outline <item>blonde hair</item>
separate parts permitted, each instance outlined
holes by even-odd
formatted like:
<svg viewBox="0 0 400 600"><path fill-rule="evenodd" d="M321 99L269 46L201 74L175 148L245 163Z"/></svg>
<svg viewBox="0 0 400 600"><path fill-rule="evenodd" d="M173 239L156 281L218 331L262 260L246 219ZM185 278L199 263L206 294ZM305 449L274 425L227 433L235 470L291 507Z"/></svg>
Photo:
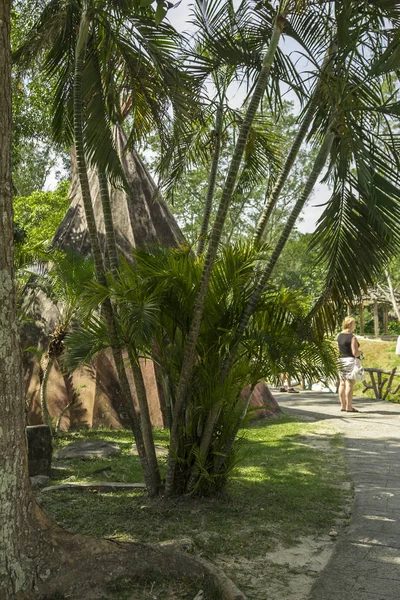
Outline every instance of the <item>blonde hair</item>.
<svg viewBox="0 0 400 600"><path fill-rule="evenodd" d="M342 325L343 330L348 329L350 328L352 324L356 322L354 318L349 316L343 320Z"/></svg>

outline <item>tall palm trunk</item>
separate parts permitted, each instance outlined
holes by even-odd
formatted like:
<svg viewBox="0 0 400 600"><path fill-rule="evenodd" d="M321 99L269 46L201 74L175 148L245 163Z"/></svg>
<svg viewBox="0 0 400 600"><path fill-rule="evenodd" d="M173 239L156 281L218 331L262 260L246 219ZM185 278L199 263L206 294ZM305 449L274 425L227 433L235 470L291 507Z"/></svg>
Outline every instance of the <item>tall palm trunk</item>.
<svg viewBox="0 0 400 600"><path fill-rule="evenodd" d="M231 351L230 355L225 358L221 371L221 381L224 381L233 363L236 354L236 350L246 328L250 318L254 312L275 265L303 208L305 203L309 197L329 155L334 138L334 133L329 129L325 137L314 163L312 171L306 183L302 194L292 210L290 215L267 266L261 275L259 282L242 314L236 334L235 339L235 344ZM210 412L205 425L200 445L200 452L205 456L208 451L215 425L219 414L220 408L217 404ZM191 488L195 485L198 473L195 468L190 479ZM238 430L244 417L243 415L242 419L238 424Z"/></svg>
<svg viewBox="0 0 400 600"><path fill-rule="evenodd" d="M146 390L144 383L143 376L139 365L135 359L132 352L128 348L128 353L130 360L130 364L140 411L140 424L149 472L149 495L155 495L159 491L161 480L156 456ZM98 169L99 186L105 227L107 251L111 271L116 278L118 269L118 257L109 191L107 179L105 175ZM124 368L126 373L126 363L124 363Z"/></svg>
<svg viewBox="0 0 400 600"><path fill-rule="evenodd" d="M83 139L83 130L82 73L90 23L87 9L83 9L75 56L74 91L74 132L78 172L83 202L97 279L102 285L106 285L106 281L103 262L98 239L86 164ZM115 324L111 302L107 299L102 306L110 339L111 348L121 387L124 406L128 416L136 443L148 491L154 489L152 481L152 475L149 470L139 419L135 411L129 384L125 371L122 352Z"/></svg>
<svg viewBox="0 0 400 600"><path fill-rule="evenodd" d="M249 132L265 90L287 14L287 2L284 2L282 11L276 17L269 46L263 61L262 68L242 124L227 176L206 255L198 293L194 307L192 321L185 348L182 367L178 386L171 430L170 447L166 479L166 496L173 494L176 462L179 446L179 433L180 419L193 371L196 355L196 345L204 312L205 300L212 271L227 213L234 189Z"/></svg>
<svg viewBox="0 0 400 600"><path fill-rule="evenodd" d="M330 126L314 162L313 168L304 187L302 194L294 206L285 226L266 267L262 273L259 282L242 314L236 334L236 345L240 341L250 318L256 308L261 295L264 290L277 261L280 256L293 228L321 173L325 165L330 153L334 138L334 134ZM224 379L229 370L232 363L229 357L224 366L222 375Z"/></svg>
<svg viewBox="0 0 400 600"><path fill-rule="evenodd" d="M198 256L202 254L204 250L209 224L211 214L218 167L221 151L221 139L223 124L223 108L222 99L221 99L217 109L215 125L215 136L214 134L215 141L214 150L209 179L205 207L201 226L197 252Z"/></svg>
<svg viewBox="0 0 400 600"><path fill-rule="evenodd" d="M268 201L258 222L253 241L257 246L261 243L266 226L275 207L283 187L286 182L302 144L308 131L318 104L320 92L324 82L323 78L325 74L332 66L332 59L336 50L336 42L333 42L330 47L321 69L321 74L300 127L281 172L271 193Z"/></svg>
<svg viewBox="0 0 400 600"><path fill-rule="evenodd" d="M104 221L106 240L107 252L110 270L114 276L116 276L118 267L118 256L115 236L115 232L112 215L110 198L107 179L104 173L98 167L97 171L98 175L100 196Z"/></svg>
<svg viewBox="0 0 400 600"><path fill-rule="evenodd" d="M153 438L152 427L144 379L138 359L131 350L128 350L130 363L133 375L140 412L140 418L144 444L150 473L151 473L151 481L152 489L149 491L150 495L155 495L159 490L161 484L161 480Z"/></svg>

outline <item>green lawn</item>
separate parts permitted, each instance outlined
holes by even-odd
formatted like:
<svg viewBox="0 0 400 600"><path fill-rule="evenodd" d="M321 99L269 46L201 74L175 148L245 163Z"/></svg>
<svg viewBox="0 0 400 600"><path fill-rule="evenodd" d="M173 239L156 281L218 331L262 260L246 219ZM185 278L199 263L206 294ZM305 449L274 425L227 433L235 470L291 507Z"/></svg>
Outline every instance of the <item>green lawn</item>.
<svg viewBox="0 0 400 600"><path fill-rule="evenodd" d="M251 560L275 549L278 545L291 546L303 536L315 536L328 531L342 515L350 494L342 484L348 480L341 440L333 431L328 433L317 424L301 423L287 416L276 420L258 422L243 430L239 462L224 494L216 498L195 499L185 498L172 501L161 498L151 500L141 491L112 493L65 491L39 494L39 501L48 513L59 523L70 530L89 535L144 542L155 542L190 537L194 543L195 551L212 560L225 559ZM55 440L55 450L71 441L99 438L117 442L122 450L122 455L102 460L86 461L69 461L68 468L53 470L54 483L77 481L113 481L136 482L142 481L138 458L130 454L132 443L130 432L122 430L93 430L63 434ZM246 593L246 579L238 568L229 574ZM167 432L156 430L155 434L156 444L167 446ZM182 591L178 596L165 596L165 598L189 598L193 590L189 587L189 592ZM120 591L107 597L125 599L124 593ZM137 600L152 596L137 592ZM92 473L108 466L103 473ZM287 576L287 569L282 570L282 576ZM161 466L165 467L165 459L161 459Z"/></svg>

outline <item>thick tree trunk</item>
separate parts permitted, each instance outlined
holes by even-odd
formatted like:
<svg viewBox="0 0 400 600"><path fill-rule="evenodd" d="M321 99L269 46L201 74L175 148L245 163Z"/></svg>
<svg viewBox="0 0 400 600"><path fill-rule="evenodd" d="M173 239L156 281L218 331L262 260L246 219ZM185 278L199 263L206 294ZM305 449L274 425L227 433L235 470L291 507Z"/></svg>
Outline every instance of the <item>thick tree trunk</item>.
<svg viewBox="0 0 400 600"><path fill-rule="evenodd" d="M196 345L200 330L208 287L215 259L218 249L224 225L237 178L245 147L249 132L265 89L283 28L285 23L286 13L277 15L274 25L270 43L263 61L263 65L238 136L237 143L232 158L212 232L205 260L197 297L195 303L191 325L184 352L183 362L178 386L171 430L170 447L166 479L166 495L171 496L174 490L176 459L178 455L180 418L185 402L187 392L191 379L196 356Z"/></svg>
<svg viewBox="0 0 400 600"><path fill-rule="evenodd" d="M0 218L1 224L0 247L0 448L1 465L0 484L0 597L4 600L9 600L24 597L25 589L31 589L35 565L30 561L30 549L29 520L31 502L25 441L24 394L22 375L22 364L18 332L13 275L13 225L11 171L11 63L10 40L10 5L8 0L3 0L0 4L0 198Z"/></svg>

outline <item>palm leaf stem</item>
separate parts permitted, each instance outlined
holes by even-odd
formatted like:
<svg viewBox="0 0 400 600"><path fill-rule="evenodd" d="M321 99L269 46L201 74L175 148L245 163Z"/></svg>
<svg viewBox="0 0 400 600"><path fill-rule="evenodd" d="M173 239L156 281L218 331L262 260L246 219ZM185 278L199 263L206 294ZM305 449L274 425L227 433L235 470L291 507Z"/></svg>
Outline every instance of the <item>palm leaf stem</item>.
<svg viewBox="0 0 400 600"><path fill-rule="evenodd" d="M223 126L223 108L222 101L220 101L216 113L214 139L215 143L207 191L206 200L200 232L197 250L197 256L201 255L204 251L209 224L212 208L215 187L221 150L221 138Z"/></svg>
<svg viewBox="0 0 400 600"><path fill-rule="evenodd" d="M278 179L272 191L268 201L258 222L253 241L255 245L259 245L262 241L263 235L266 227L284 186L290 173L303 142L308 131L316 110L320 97L320 92L323 85L323 77L332 65L332 60L336 51L336 43L332 43L326 56L317 85L310 100L309 105L297 134Z"/></svg>
<svg viewBox="0 0 400 600"><path fill-rule="evenodd" d="M168 497L173 493L174 485L176 462L179 446L179 431L180 417L185 403L187 390L190 384L196 357L196 345L204 311L206 296L212 271L228 210L235 186L249 132L267 84L269 75L284 26L288 9L285 3L285 8L276 16L269 46L264 58L262 68L240 129L237 141L230 165L207 251L190 329L185 347L184 356L177 390L175 407L172 422L165 491Z"/></svg>

